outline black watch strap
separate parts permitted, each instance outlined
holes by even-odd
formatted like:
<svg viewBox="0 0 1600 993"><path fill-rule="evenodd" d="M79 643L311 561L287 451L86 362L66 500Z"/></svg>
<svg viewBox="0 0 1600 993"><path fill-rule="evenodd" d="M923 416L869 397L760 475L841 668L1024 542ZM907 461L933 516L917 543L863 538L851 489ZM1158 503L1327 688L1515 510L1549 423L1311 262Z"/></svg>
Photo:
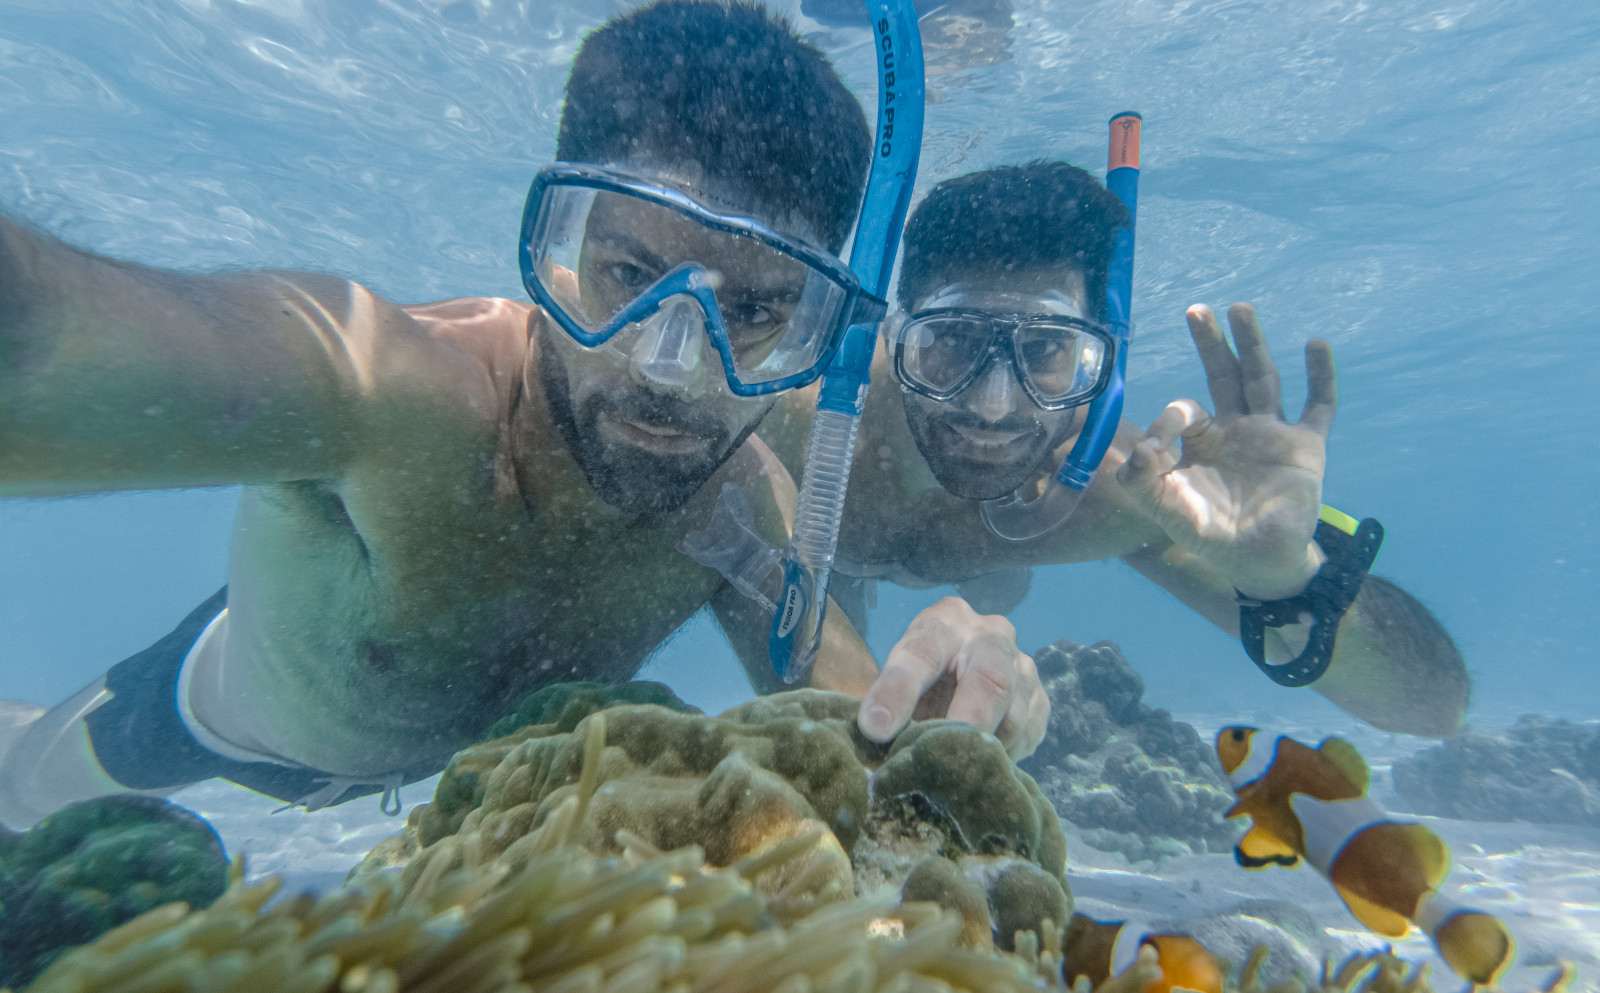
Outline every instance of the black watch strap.
<svg viewBox="0 0 1600 993"><path fill-rule="evenodd" d="M1357 520L1324 504L1313 538L1323 551L1327 559L1299 595L1272 601L1260 601L1238 593L1241 641L1249 657L1272 681L1287 687L1308 686L1323 675L1331 663L1339 622L1355 599L1384 539L1384 528L1375 518ZM1310 621L1310 635L1301 654L1282 664L1271 664L1265 660L1265 629Z"/></svg>

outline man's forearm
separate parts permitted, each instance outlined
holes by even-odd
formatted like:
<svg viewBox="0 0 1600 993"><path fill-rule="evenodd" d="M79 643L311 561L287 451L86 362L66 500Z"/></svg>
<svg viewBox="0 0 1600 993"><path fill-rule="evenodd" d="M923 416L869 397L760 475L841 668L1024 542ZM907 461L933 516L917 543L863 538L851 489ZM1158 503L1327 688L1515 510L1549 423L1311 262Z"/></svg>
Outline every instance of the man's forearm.
<svg viewBox="0 0 1600 993"><path fill-rule="evenodd" d="M350 459L359 422L355 406L363 396L351 363L381 325L409 319L344 279L272 273L187 275L96 257L12 221L0 218L0 496L45 496L76 492L329 478Z"/></svg>
<svg viewBox="0 0 1600 993"><path fill-rule="evenodd" d="M1381 729L1426 736L1447 736L1459 729L1468 700L1468 678L1462 656L1441 624L1416 599L1382 577L1368 576L1357 598L1340 622L1331 665L1312 687L1346 711ZM1127 563L1235 638L1239 636L1239 610L1233 589L1223 577L1191 554L1171 544L1153 544L1125 557ZM1307 638L1308 626L1294 626L1268 630L1266 648L1269 661L1284 661L1299 653Z"/></svg>
<svg viewBox="0 0 1600 993"><path fill-rule="evenodd" d="M39 305L39 290L35 275L38 264L37 238L10 219L0 215L0 396L8 393L30 358L38 352L40 344L36 325L29 320Z"/></svg>
<svg viewBox="0 0 1600 993"><path fill-rule="evenodd" d="M1312 687L1337 705L1382 730L1442 738L1459 731L1469 701L1470 687L1464 660L1449 634L1426 607L1390 581L1370 574L1364 581L1359 595L1341 620L1329 669ZM1269 657L1277 662L1288 658L1305 642L1306 629L1284 628L1269 638Z"/></svg>

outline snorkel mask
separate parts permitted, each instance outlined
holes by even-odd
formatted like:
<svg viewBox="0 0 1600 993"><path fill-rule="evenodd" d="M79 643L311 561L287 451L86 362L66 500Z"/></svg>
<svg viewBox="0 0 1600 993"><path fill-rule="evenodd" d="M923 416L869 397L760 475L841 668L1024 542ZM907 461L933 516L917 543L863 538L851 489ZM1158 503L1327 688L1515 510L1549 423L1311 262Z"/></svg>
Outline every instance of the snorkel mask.
<svg viewBox="0 0 1600 993"><path fill-rule="evenodd" d="M1127 212L1127 222L1114 232L1107 279L1106 314L1114 355L1108 380L1090 405L1086 420L1070 453L1054 477L1042 481L1042 490L1021 489L1010 495L980 504L980 513L990 532L1007 541L1021 542L1040 537L1064 523L1079 506L1112 441L1121 418L1127 356L1131 333L1130 314L1142 123L1141 115L1126 111L1111 118L1106 188L1122 202Z"/></svg>
<svg viewBox="0 0 1600 993"><path fill-rule="evenodd" d="M674 387L694 375L708 339L732 393L747 398L805 386L819 377L850 325L880 320L886 307L875 292L866 292L855 274L830 255L747 216L718 211L679 191L613 170L585 165L559 164L541 170L532 184L522 219L519 259L526 291L568 336L586 348L599 348L627 330L642 336L630 345L630 359L648 379ZM697 259L673 257L670 245L640 246L630 228L639 226L670 235L693 232L694 241L724 267L714 272Z"/></svg>
<svg viewBox="0 0 1600 993"><path fill-rule="evenodd" d="M883 305L910 200L921 149L924 93L922 52L913 0L866 0L878 70L878 113L872 164L850 254L850 271L858 289L877 306L855 306L835 350L825 355L826 369L810 436L791 542L781 554L766 544L750 525L751 515L740 491L725 486L709 527L684 539L679 548L700 563L720 571L732 585L774 612L768 647L775 673L788 684L805 677L820 647L829 582L861 411L865 400L878 328L887 308Z"/></svg>

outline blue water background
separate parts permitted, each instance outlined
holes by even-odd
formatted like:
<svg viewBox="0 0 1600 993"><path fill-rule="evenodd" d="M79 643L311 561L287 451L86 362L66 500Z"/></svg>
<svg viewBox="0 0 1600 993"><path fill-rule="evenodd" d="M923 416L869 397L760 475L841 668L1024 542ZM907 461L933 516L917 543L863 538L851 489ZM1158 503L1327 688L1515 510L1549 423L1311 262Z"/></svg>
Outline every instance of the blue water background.
<svg viewBox="0 0 1600 993"><path fill-rule="evenodd" d="M1146 423L1174 396L1205 394L1181 318L1188 303L1257 302L1296 411L1304 391L1300 349L1311 335L1334 341L1343 403L1331 445L1327 498L1350 512L1380 516L1390 532L1378 568L1430 604L1460 643L1477 681L1475 712L1481 719L1520 709L1600 717L1600 677L1595 673L1597 447L1594 436L1600 258L1600 19L1583 3L1323 0L1297 3L1018 0L1011 33L929 51L931 99L922 183L1043 154L1101 168L1105 117L1135 107L1147 117L1129 416ZM336 271L405 303L466 294L520 295L512 239L527 180L552 153L562 80L582 32L625 5L589 2L42 1L0 3L0 206L95 251L161 266L195 269L271 266ZM0 695L51 703L162 634L223 580L234 492L218 490L0 503ZM1330 730L1344 719L1310 695L1271 688L1233 643L1118 563L1041 570L1015 618L1024 644L1115 639L1145 675L1152 700L1179 710L1325 712ZM737 701L744 683L714 627L702 617L689 624L647 670L712 708ZM872 82L863 31L820 27L816 35L869 106ZM934 592L884 589L871 632L879 654Z"/></svg>

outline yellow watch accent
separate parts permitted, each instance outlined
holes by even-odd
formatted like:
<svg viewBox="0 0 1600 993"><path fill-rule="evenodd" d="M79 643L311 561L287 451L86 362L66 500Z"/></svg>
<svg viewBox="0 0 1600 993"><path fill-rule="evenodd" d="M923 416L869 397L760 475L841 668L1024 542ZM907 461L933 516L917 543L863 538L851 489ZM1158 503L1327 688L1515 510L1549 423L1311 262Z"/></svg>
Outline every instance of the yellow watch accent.
<svg viewBox="0 0 1600 993"><path fill-rule="evenodd" d="M1359 526L1359 520L1327 504L1322 504L1318 519L1353 537Z"/></svg>

